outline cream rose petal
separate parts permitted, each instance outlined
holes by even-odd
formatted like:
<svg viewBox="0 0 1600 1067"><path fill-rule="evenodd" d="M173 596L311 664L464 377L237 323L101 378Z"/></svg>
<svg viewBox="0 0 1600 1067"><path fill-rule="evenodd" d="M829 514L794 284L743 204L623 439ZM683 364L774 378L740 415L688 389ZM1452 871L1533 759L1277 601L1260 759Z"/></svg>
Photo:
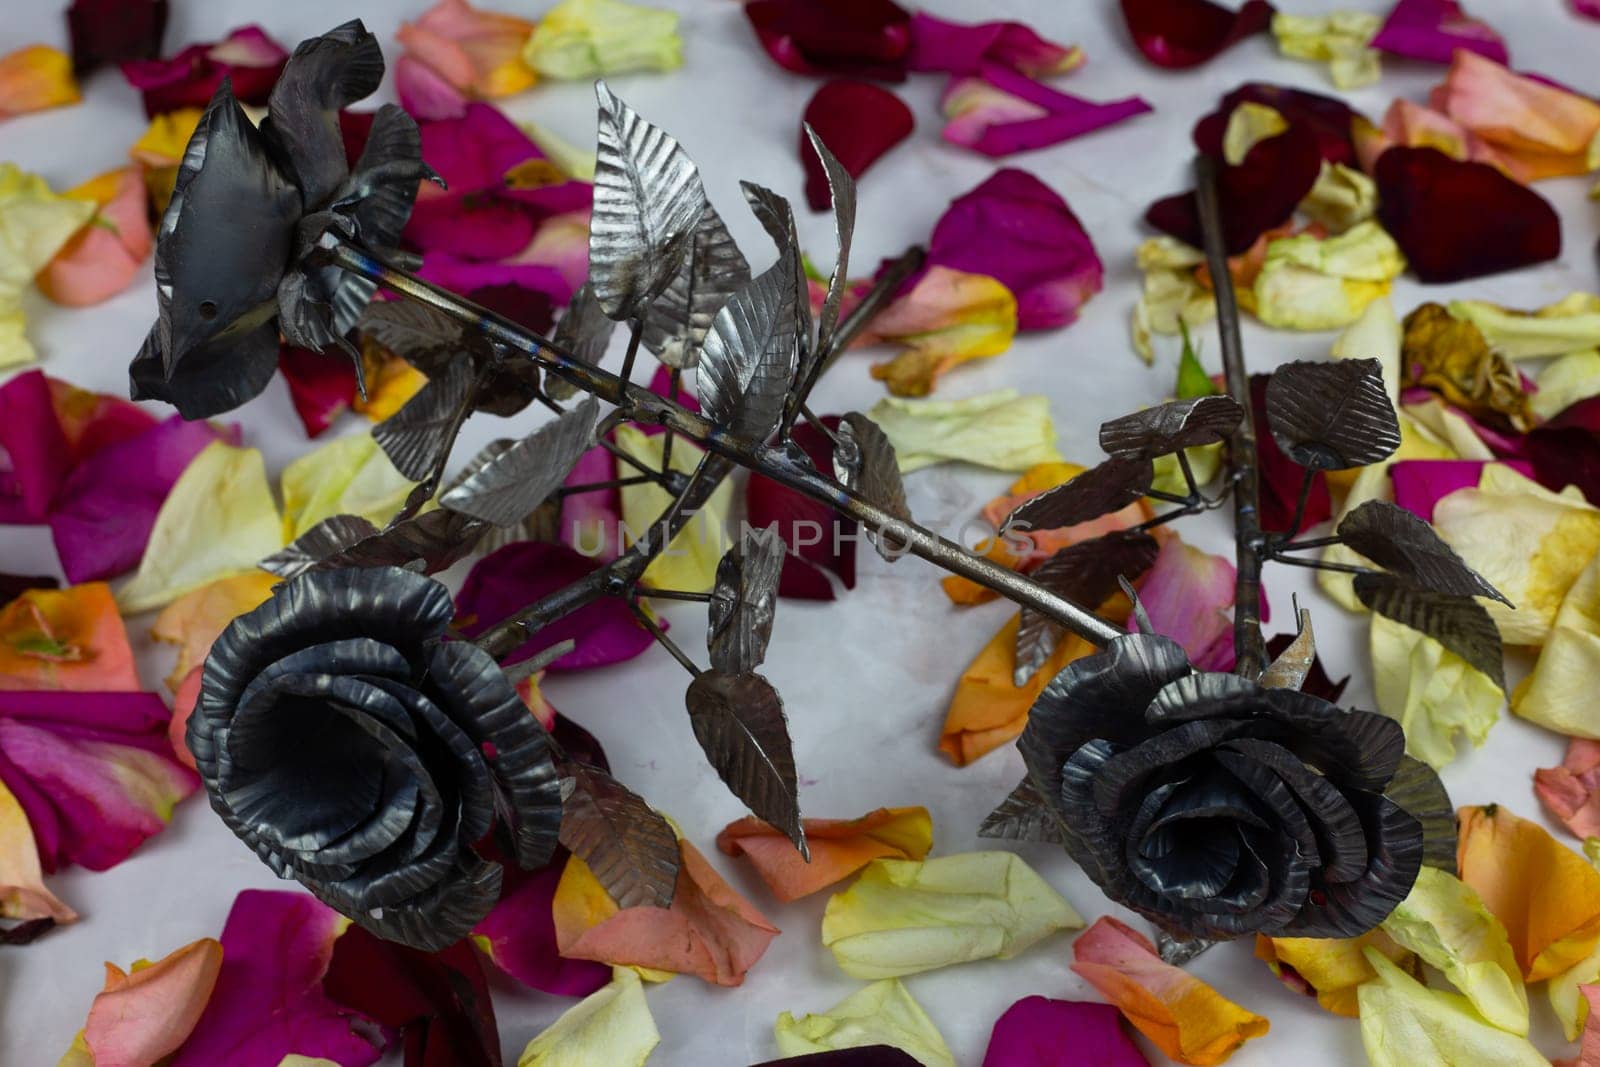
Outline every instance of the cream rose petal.
<svg viewBox="0 0 1600 1067"><path fill-rule="evenodd" d="M888 1045L902 1050L926 1067L956 1067L956 1061L935 1025L898 979L885 979L864 987L825 1012L796 1017L784 1011L775 1022L774 1035L780 1055L790 1057L874 1045Z"/></svg>
<svg viewBox="0 0 1600 1067"><path fill-rule="evenodd" d="M650 1013L639 975L629 967L614 968L612 981L570 1008L528 1044L517 1061L519 1067L642 1067L661 1038Z"/></svg>

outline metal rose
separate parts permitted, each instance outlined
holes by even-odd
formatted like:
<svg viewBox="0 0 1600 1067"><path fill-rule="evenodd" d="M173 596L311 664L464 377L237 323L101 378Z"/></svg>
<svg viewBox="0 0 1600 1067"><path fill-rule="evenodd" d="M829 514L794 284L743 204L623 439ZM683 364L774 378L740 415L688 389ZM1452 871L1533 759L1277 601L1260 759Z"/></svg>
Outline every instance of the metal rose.
<svg viewBox="0 0 1600 1067"><path fill-rule="evenodd" d="M1423 864L1454 868L1454 811L1438 777L1427 766L1404 755L1405 738L1398 722L1376 713L1344 709L1299 690L1267 688L1237 675L1195 672L1179 644L1158 635L1136 634L1115 638L1103 652L1077 660L1052 679L1036 702L1019 743L1033 784L1047 800L1069 853L1109 896L1177 935L1216 940L1252 934L1326 938L1357 936L1380 923L1409 892Z"/></svg>
<svg viewBox="0 0 1600 1067"><path fill-rule="evenodd" d="M502 846L524 869L542 867L556 847L563 803L549 738L489 655L469 642L443 640L454 609L447 589L428 577L392 566L307 572L278 586L270 600L232 623L212 647L186 737L213 805L226 824L279 875L298 879L316 896L377 935L430 952L464 937L498 900L502 869L473 850L498 819Z"/></svg>
<svg viewBox="0 0 1600 1067"><path fill-rule="evenodd" d="M339 111L376 90L385 66L377 41L357 19L299 45L269 97L269 115L259 128L245 115L226 80L214 95L184 153L169 205L158 228L154 261L159 318L129 368L133 398L166 400L188 419L207 417L232 409L259 394L276 370L280 333L295 345L318 350L339 341L354 324L374 291L374 283L319 261L318 252L340 238L355 240L370 249L392 254L412 207L419 179L437 177L421 160L420 134L414 120L394 104L377 110L361 157L349 167L339 126Z"/></svg>

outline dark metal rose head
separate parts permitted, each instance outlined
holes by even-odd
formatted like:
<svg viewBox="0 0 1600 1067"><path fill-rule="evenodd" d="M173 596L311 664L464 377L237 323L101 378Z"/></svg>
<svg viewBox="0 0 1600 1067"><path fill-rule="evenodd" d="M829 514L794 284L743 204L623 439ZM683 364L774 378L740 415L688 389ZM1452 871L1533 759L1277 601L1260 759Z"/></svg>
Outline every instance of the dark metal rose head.
<svg viewBox="0 0 1600 1067"><path fill-rule="evenodd" d="M1071 855L1109 896L1175 933L1215 940L1251 934L1326 938L1355 936L1376 926L1408 894L1423 863L1454 867L1454 818L1448 797L1432 769L1404 755L1404 734L1398 722L1373 712L1346 710L1297 690L1265 688L1237 675L1195 672L1180 645L1159 635L1137 634L1115 639L1104 652L1075 661L1052 680L1033 707L1020 744L1033 784L1050 800Z"/></svg>
<svg viewBox="0 0 1600 1067"><path fill-rule="evenodd" d="M226 81L218 88L185 151L170 203L158 229L154 261L159 317L129 369L134 398L168 400L187 418L207 417L236 407L261 392L276 369L280 331L292 344L319 350L339 340L353 325L373 292L373 284L323 262L317 251L342 238L358 241L371 250L392 252L411 209L419 179L433 176L420 157L420 135L414 121L394 104L378 110L362 156L349 167L338 123L338 111L375 90L385 69L377 41L357 20L301 44L287 64L269 100L269 116L258 129L246 116Z"/></svg>
<svg viewBox="0 0 1600 1067"><path fill-rule="evenodd" d="M433 952L462 938L498 901L501 869L472 848L498 822L509 852L526 869L545 864L555 849L561 816L560 786L547 736L490 656L469 642L443 640L454 609L448 591L430 578L392 566L308 572L280 585L268 602L234 621L213 645L186 738L213 805L228 826L280 876L296 878L325 902L380 936Z"/></svg>

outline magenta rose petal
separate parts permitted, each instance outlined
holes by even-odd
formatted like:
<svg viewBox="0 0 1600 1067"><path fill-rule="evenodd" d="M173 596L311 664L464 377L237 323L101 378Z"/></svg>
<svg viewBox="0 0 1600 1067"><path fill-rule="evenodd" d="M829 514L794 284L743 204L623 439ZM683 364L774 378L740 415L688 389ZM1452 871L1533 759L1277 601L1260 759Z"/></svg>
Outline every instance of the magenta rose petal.
<svg viewBox="0 0 1600 1067"><path fill-rule="evenodd" d="M915 124L910 109L892 92L867 82L836 79L825 84L813 95L804 112L803 122L810 125L852 178L858 179L873 163L910 135ZM808 203L814 211L827 210L832 200L821 161L802 127L799 138L799 150L806 177L805 191Z"/></svg>
<svg viewBox="0 0 1600 1067"><path fill-rule="evenodd" d="M1051 146L1118 123L1153 109L1140 97L1131 97L1103 103L1062 93L993 62L984 66L979 78L952 78L943 95L940 106L949 120L941 135L948 142L994 157Z"/></svg>
<svg viewBox="0 0 1600 1067"><path fill-rule="evenodd" d="M954 74L976 74L985 63L994 62L1030 77L1043 77L1068 71L1083 63L1082 51L1074 46L1065 46L1046 40L1024 23L1004 21L969 24L947 21L919 11L911 18L911 41L908 69L919 72L944 72Z"/></svg>
<svg viewBox="0 0 1600 1067"><path fill-rule="evenodd" d="M794 73L830 75L899 82L904 79L911 42L911 14L889 0L749 0L743 8L762 46L776 63Z"/></svg>
<svg viewBox="0 0 1600 1067"><path fill-rule="evenodd" d="M238 429L223 433L205 421L189 422L175 415L138 436L101 448L76 466L61 488L49 519L55 546L68 582L74 584L121 575L137 566L142 557L157 515L170 490L194 457L219 438L238 442Z"/></svg>
<svg viewBox="0 0 1600 1067"><path fill-rule="evenodd" d="M1183 69L1197 66L1208 61L1237 42L1267 29L1275 12L1272 5L1261 0L1249 0L1235 11L1206 0L1121 0L1123 15L1136 45L1151 62L1170 69Z"/></svg>
<svg viewBox="0 0 1600 1067"><path fill-rule="evenodd" d="M1270 432L1257 434L1257 454L1261 491L1261 527L1270 532L1282 532L1287 530L1292 520L1305 470L1286 456ZM1332 512L1331 499L1324 471L1315 471L1301 528L1309 528L1328 519ZM1265 395L1269 375L1255 374L1250 379L1252 405L1257 425L1266 426Z"/></svg>
<svg viewBox="0 0 1600 1067"><path fill-rule="evenodd" d="M1032 174L1016 168L1003 168L971 191L953 201L935 227L929 243L927 264L996 278L1016 295L1019 330L1037 330L1067 325L1076 319L1079 307L1103 287L1103 266L1089 235L1064 199Z"/></svg>
<svg viewBox="0 0 1600 1067"><path fill-rule="evenodd" d="M1048 999L1042 996L1028 996L1011 1005L995 1023L981 1067L1148 1067L1148 1061L1124 1028L1119 1010L1109 1004Z"/></svg>
<svg viewBox="0 0 1600 1067"><path fill-rule="evenodd" d="M0 524L35 524L45 521L58 490L71 469L71 450L52 405L48 379L38 370L22 373L0 388Z"/></svg>
<svg viewBox="0 0 1600 1067"><path fill-rule="evenodd" d="M600 564L566 546L544 542L519 542L507 545L477 562L469 573L455 601L461 633L473 638L511 614L595 570ZM550 671L585 669L613 664L636 656L652 644L652 636L637 623L624 600L608 595L545 627L504 659L511 664L568 639L577 642L574 650L552 662Z"/></svg>
<svg viewBox="0 0 1600 1067"><path fill-rule="evenodd" d="M1510 62L1506 46L1499 34L1481 20L1468 17L1457 0L1399 0L1369 46L1396 56L1449 65L1456 50L1472 51L1504 65Z"/></svg>
<svg viewBox="0 0 1600 1067"><path fill-rule="evenodd" d="M1374 173L1380 196L1379 219L1401 248L1417 277L1426 282L1447 282L1479 277L1555 259L1561 252L1560 219L1545 198L1488 164L1456 160L1433 148L1394 147L1380 155Z"/></svg>
<svg viewBox="0 0 1600 1067"><path fill-rule="evenodd" d="M1477 487L1486 461L1480 460L1437 459L1433 460L1401 460L1389 465L1395 503L1428 521L1432 522L1434 509L1439 500L1457 490ZM1535 477L1534 465L1524 460L1500 460L1527 477Z"/></svg>
<svg viewBox="0 0 1600 1067"><path fill-rule="evenodd" d="M560 956L552 910L555 894L569 853L560 848L550 862L538 871L524 872L509 864L504 869L504 883L499 903L472 931L496 966L524 985L552 995L583 997L609 983L612 969L607 965L587 960L569 959Z"/></svg>

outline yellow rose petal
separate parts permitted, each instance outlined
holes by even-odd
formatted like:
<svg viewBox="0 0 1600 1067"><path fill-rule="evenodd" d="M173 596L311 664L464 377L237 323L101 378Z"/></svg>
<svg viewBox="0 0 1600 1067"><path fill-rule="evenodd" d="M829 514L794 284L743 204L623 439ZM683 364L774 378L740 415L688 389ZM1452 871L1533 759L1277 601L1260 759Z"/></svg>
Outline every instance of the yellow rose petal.
<svg viewBox="0 0 1600 1067"><path fill-rule="evenodd" d="M401 508L415 483L405 478L394 466L370 434L352 434L333 441L293 461L284 471L281 479L284 501L283 537L287 544L326 518L340 514L359 515L382 527Z"/></svg>
<svg viewBox="0 0 1600 1067"><path fill-rule="evenodd" d="M1363 1042L1371 1067L1472 1067L1549 1067L1549 1062L1525 1038L1500 1030L1483 1020L1465 997L1430 989L1370 948L1366 956L1379 977L1361 986L1358 992Z"/></svg>
<svg viewBox="0 0 1600 1067"><path fill-rule="evenodd" d="M886 979L864 987L827 1011L797 1018L784 1011L775 1022L774 1033L778 1050L784 1058L873 1045L888 1045L902 1050L925 1067L956 1067L956 1061L932 1020L897 979Z"/></svg>
<svg viewBox="0 0 1600 1067"><path fill-rule="evenodd" d="M946 461L960 461L1004 471L1024 471L1037 464L1065 461L1055 444L1056 436L1046 397L1039 395L1024 395L1008 388L962 400L943 401L884 398L868 412L894 444L901 472L909 472Z"/></svg>
<svg viewBox="0 0 1600 1067"><path fill-rule="evenodd" d="M1373 667L1373 686L1379 710L1400 722L1406 733L1406 752L1436 768L1441 768L1456 758L1456 740L1463 735L1475 748L1484 744L1504 702L1504 694L1491 678L1432 638L1375 612L1371 618L1370 645Z"/></svg>
<svg viewBox="0 0 1600 1067"><path fill-rule="evenodd" d="M733 504L733 484L726 479L660 555L645 569L644 582L654 587L699 592L709 591L715 584L716 569L723 554L732 546L726 523ZM638 539L672 502L672 495L654 483L623 486L620 491L622 517L630 542ZM650 469L658 470L662 468L665 435L647 434L633 425L618 426L614 435L619 449ZM693 472L703 453L699 446L681 439L675 441L672 457L672 469L685 474Z"/></svg>
<svg viewBox="0 0 1600 1067"><path fill-rule="evenodd" d="M567 1010L527 1045L517 1062L518 1067L642 1067L660 1039L644 994L640 978L632 969L614 968L612 981Z"/></svg>

